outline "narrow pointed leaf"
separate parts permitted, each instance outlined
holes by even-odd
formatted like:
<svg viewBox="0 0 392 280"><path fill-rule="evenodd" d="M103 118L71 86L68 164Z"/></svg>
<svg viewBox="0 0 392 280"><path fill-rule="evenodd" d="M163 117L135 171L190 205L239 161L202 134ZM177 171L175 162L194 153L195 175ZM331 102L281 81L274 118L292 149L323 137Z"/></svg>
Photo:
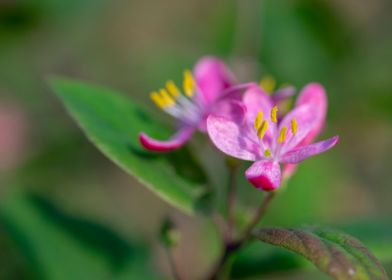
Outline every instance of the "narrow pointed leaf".
<svg viewBox="0 0 392 280"><path fill-rule="evenodd" d="M171 131L152 118L141 106L113 91L75 81L64 79L53 79L50 84L71 115L79 125L90 141L97 146L100 151L128 173L134 176L142 183L166 201L188 213L193 212L199 196L204 190L203 184L206 180L201 169L192 159L186 149L166 154L160 154L149 152L142 148L138 140L138 136L141 131L163 139L167 139ZM198 174L189 174L188 170L192 172ZM183 168L189 166L187 170Z"/></svg>
<svg viewBox="0 0 392 280"><path fill-rule="evenodd" d="M300 229L276 228L265 228L254 233L254 237L263 242L285 248L303 256L312 262L319 270L328 274L335 279L342 279L365 280L369 279L376 280L383 280L388 278L384 269L380 263L368 249L358 240L346 234L339 231L317 227L307 227Z"/></svg>

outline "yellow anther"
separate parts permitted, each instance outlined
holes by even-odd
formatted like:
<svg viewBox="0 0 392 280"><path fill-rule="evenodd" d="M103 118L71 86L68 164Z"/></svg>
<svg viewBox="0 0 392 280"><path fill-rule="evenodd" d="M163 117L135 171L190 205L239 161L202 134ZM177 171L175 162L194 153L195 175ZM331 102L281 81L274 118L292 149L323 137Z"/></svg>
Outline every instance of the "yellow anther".
<svg viewBox="0 0 392 280"><path fill-rule="evenodd" d="M167 80L166 87L167 91L169 92L172 97L176 98L180 95L180 91L173 81L169 80L168 82Z"/></svg>
<svg viewBox="0 0 392 280"><path fill-rule="evenodd" d="M264 120L259 128L258 127L257 134L260 139L264 139L263 138L268 128L268 122L265 120Z"/></svg>
<svg viewBox="0 0 392 280"><path fill-rule="evenodd" d="M194 80L192 74L189 70L185 70L184 72L184 76L183 85L184 91L186 96L191 97L193 96L194 88L195 85Z"/></svg>
<svg viewBox="0 0 392 280"><path fill-rule="evenodd" d="M269 75L268 75L261 79L261 80L259 84L262 89L268 93L272 93L274 90L276 86L276 81L273 76Z"/></svg>
<svg viewBox="0 0 392 280"><path fill-rule="evenodd" d="M267 157L271 157L271 151L268 149L267 148L264 152L264 156Z"/></svg>
<svg viewBox="0 0 392 280"><path fill-rule="evenodd" d="M173 99L165 89L161 89L159 92L161 99L164 100L164 107L169 107L174 105L175 103L175 101Z"/></svg>
<svg viewBox="0 0 392 280"><path fill-rule="evenodd" d="M256 117L254 124L254 128L257 130L258 130L262 122L263 118L263 112L261 111L259 111Z"/></svg>
<svg viewBox="0 0 392 280"><path fill-rule="evenodd" d="M271 120L272 122L277 123L277 114L278 110L277 106L274 106L271 111Z"/></svg>
<svg viewBox="0 0 392 280"><path fill-rule="evenodd" d="M293 135L295 135L297 133L298 127L298 126L297 122L295 118L294 117L291 121L291 130Z"/></svg>
<svg viewBox="0 0 392 280"><path fill-rule="evenodd" d="M286 139L286 137L287 127L285 126L283 126L281 130L277 141L278 141L279 144L283 143Z"/></svg>
<svg viewBox="0 0 392 280"><path fill-rule="evenodd" d="M165 102L162 98L158 92L152 92L150 95L150 96L152 100L156 105L158 107L162 109L165 107Z"/></svg>

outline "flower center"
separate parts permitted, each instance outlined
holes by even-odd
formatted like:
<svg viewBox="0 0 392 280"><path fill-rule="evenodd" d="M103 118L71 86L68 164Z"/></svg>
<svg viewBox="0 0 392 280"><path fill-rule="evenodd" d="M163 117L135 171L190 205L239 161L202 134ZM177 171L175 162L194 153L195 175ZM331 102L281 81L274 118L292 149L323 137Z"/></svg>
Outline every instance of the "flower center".
<svg viewBox="0 0 392 280"><path fill-rule="evenodd" d="M287 140L287 135L288 127L284 125L280 130L278 135L272 135L272 141L262 141L267 132L269 124L267 120L263 119L264 113L261 111L259 111L255 119L254 124L254 128L260 141L260 144L263 150L263 155L267 158L271 157L274 153L276 156L279 152L283 143ZM293 118L290 123L290 128L292 136L287 143L291 141L296 134L298 130L298 126L297 122L295 118ZM272 123L278 123L277 114L279 109L275 105L271 110L270 114L270 118ZM278 145L273 144L275 140Z"/></svg>
<svg viewBox="0 0 392 280"><path fill-rule="evenodd" d="M202 115L202 109L199 104L195 103L193 98L196 92L196 84L191 72L188 70L184 70L183 89L183 93L172 80L167 81L165 88L152 92L150 96L153 102L161 109L176 118L189 124L196 124L199 122Z"/></svg>

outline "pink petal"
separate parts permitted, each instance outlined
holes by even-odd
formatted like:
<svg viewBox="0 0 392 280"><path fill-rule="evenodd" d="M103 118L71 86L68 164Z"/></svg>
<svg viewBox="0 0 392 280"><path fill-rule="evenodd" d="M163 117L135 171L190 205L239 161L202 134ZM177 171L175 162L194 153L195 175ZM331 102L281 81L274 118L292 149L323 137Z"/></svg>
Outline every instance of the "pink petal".
<svg viewBox="0 0 392 280"><path fill-rule="evenodd" d="M212 57L204 57L197 63L194 69L194 73L195 79L200 91L197 97L202 99L198 101L205 105L211 104L215 102L221 95L224 90L235 84L234 80L235 80L233 75L222 61L216 58Z"/></svg>
<svg viewBox="0 0 392 280"><path fill-rule="evenodd" d="M260 148L257 143L257 139L252 138L252 134L248 134L248 129L245 120L245 108L238 103L232 103L233 109L237 106L237 112L232 113L231 117L227 117L211 114L207 120L207 130L210 138L217 148L226 154L239 159L253 161L258 158L258 152Z"/></svg>
<svg viewBox="0 0 392 280"><path fill-rule="evenodd" d="M295 108L284 117L279 126L279 130L284 126L288 127L287 137L281 152L283 154L300 144L305 145L309 144L317 137L324 125L326 116L327 106L327 97L324 89L320 84L312 83L305 86L297 100ZM290 129L290 121L295 118L298 125L298 130L294 138Z"/></svg>
<svg viewBox="0 0 392 280"><path fill-rule="evenodd" d="M296 171L298 166L297 164L285 164L283 168L282 176L284 180L286 180L290 178Z"/></svg>
<svg viewBox="0 0 392 280"><path fill-rule="evenodd" d="M142 146L146 149L151 151L162 152L166 152L178 149L188 141L194 132L195 128L187 126L184 126L174 135L167 141L162 141L154 139L150 137L144 133L140 133L139 140Z"/></svg>
<svg viewBox="0 0 392 280"><path fill-rule="evenodd" d="M276 189L280 186L281 180L281 173L279 164L277 162L269 161L257 161L248 168L245 173L246 177L252 185L259 189L267 191L271 191Z"/></svg>
<svg viewBox="0 0 392 280"><path fill-rule="evenodd" d="M304 160L309 157L322 153L330 149L335 146L338 142L339 140L339 136L335 136L326 140L309 145L296 148L290 151L283 155L281 162L285 163L286 164L295 164L300 162Z"/></svg>
<svg viewBox="0 0 392 280"><path fill-rule="evenodd" d="M323 86L317 83L311 83L304 87L297 99L296 103L296 107L304 105L311 107L309 108L314 108L313 115L314 121L314 125L305 138L302 143L307 144L311 143L317 136L320 132L324 126L327 110L327 103L328 103L326 94L325 90Z"/></svg>
<svg viewBox="0 0 392 280"><path fill-rule="evenodd" d="M217 100L210 108L206 108L205 115L201 120L198 127L201 132L206 132L206 122L209 115L212 114L223 116L231 117L232 113L232 102L240 102L242 99L242 93L250 87L256 85L253 83L242 84L233 86L223 91L221 95L221 99Z"/></svg>
<svg viewBox="0 0 392 280"><path fill-rule="evenodd" d="M243 102L247 109L247 119L249 127L253 127L257 115L261 110L263 113L263 117L268 123L268 129L264 137L263 141L267 146L271 146L272 141L275 137L276 131L276 124L271 121L270 113L273 107L273 103L271 98L267 94L267 93L258 86L253 86L248 89L244 94L243 98Z"/></svg>
<svg viewBox="0 0 392 280"><path fill-rule="evenodd" d="M295 108L287 114L279 124L279 131L281 131L283 127L287 127L286 137L286 141L282 144L281 155L288 151L299 145L314 129L318 124L317 114L315 111L315 109L309 106L304 105ZM297 131L295 135L292 134L291 125L291 120L295 119L298 127Z"/></svg>
<svg viewBox="0 0 392 280"><path fill-rule="evenodd" d="M295 94L295 87L291 86L287 86L287 87L282 88L273 93L273 94L271 97L273 101L274 104L278 104L284 101L289 98Z"/></svg>

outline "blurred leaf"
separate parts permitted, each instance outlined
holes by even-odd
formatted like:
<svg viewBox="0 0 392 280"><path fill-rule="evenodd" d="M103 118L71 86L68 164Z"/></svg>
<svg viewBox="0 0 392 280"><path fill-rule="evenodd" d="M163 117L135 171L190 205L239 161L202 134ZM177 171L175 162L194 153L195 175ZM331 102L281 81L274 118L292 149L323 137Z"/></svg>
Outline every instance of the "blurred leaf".
<svg viewBox="0 0 392 280"><path fill-rule="evenodd" d="M378 258L382 261L392 261L392 220L389 218L383 219L377 218L373 218L373 219L361 221L338 227L340 229L357 238L362 242L367 245Z"/></svg>
<svg viewBox="0 0 392 280"><path fill-rule="evenodd" d="M252 242L238 253L234 261L231 274L235 278L243 278L276 273L280 273L284 271L293 271L311 267L308 262L301 257L293 253L268 244L256 242ZM389 219L383 220L373 220L367 221L363 221L352 224L337 227L356 237L368 246L377 257L384 262L392 261L392 241L390 237L392 236L392 223Z"/></svg>
<svg viewBox="0 0 392 280"><path fill-rule="evenodd" d="M37 274L45 279L118 279L123 277L129 279L136 277L140 279L155 279L148 267L148 259L145 251L142 247L134 245L123 239L111 230L99 224L67 214L45 199L37 196L20 192L15 192L4 199L0 207L0 213L1 221L11 236L31 263Z"/></svg>
<svg viewBox="0 0 392 280"><path fill-rule="evenodd" d="M80 82L62 79L56 79L51 82L52 87L63 102L70 113L80 126L90 140L108 157L130 174L138 178L141 182L169 203L189 213L193 212L198 197L205 192L205 188L199 184L207 179L200 168L185 149L172 153L162 154L149 152L142 148L138 140L138 134L142 131L163 139L169 137L169 130L151 118L147 112L140 106L135 104L113 91L85 84Z"/></svg>
<svg viewBox="0 0 392 280"><path fill-rule="evenodd" d="M285 248L297 253L303 256L315 264L318 269L328 274L336 279L388 279L385 271L380 263L369 250L364 247L358 240L344 233L334 230L317 227L309 227L301 229L273 228L265 228L258 231L253 235L260 241Z"/></svg>
<svg viewBox="0 0 392 280"><path fill-rule="evenodd" d="M304 259L293 253L283 249L274 247L268 244L257 242L252 242L238 253L235 257L231 271L231 278L240 279L277 273L281 273L283 272L297 270L306 266L306 262Z"/></svg>

